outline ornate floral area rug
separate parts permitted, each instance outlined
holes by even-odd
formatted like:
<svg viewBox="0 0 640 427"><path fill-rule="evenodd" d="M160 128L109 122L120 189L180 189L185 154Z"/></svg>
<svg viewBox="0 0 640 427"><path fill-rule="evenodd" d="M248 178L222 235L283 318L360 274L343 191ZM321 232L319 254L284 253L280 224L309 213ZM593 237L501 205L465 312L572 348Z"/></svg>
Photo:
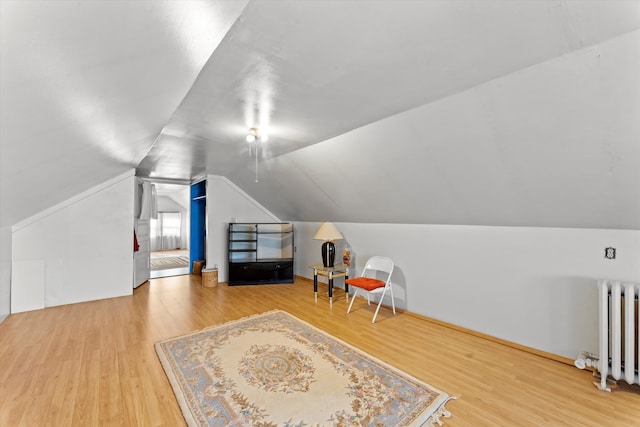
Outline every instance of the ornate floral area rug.
<svg viewBox="0 0 640 427"><path fill-rule="evenodd" d="M384 363L283 311L272 311L156 343L156 350L189 426L349 426L413 426L439 424L451 415L444 407L450 396Z"/></svg>

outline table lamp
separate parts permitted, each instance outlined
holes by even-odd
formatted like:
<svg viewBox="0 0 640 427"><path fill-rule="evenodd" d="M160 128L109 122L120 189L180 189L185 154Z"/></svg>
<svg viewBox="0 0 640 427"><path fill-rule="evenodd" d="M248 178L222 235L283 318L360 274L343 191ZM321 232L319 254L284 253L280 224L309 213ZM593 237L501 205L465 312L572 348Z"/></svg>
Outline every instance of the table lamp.
<svg viewBox="0 0 640 427"><path fill-rule="evenodd" d="M343 239L343 237L339 230L330 222L324 222L317 231L314 238L316 240L323 240L322 249L322 258L324 267L333 267L335 258L335 246L332 240L338 240Z"/></svg>

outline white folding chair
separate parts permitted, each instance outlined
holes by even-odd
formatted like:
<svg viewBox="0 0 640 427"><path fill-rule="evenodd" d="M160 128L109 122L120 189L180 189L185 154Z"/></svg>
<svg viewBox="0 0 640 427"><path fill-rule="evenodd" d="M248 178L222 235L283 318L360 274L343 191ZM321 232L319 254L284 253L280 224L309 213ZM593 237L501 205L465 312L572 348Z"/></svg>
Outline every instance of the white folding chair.
<svg viewBox="0 0 640 427"><path fill-rule="evenodd" d="M364 291L367 295L368 304L370 305L371 295L378 295L380 299L371 323L374 323L387 289L390 291L393 311L394 315L396 314L392 288L391 285L391 276L394 268L394 264L392 260L386 257L374 256L368 260L360 277L345 280L345 283L355 288L355 291L347 311L349 313L359 291Z"/></svg>

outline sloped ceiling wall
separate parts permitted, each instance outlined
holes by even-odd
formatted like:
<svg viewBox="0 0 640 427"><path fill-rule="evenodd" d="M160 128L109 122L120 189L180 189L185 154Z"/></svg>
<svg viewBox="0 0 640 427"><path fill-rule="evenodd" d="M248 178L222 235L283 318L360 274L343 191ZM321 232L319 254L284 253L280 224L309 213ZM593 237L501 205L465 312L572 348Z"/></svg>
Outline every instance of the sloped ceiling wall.
<svg viewBox="0 0 640 427"><path fill-rule="evenodd" d="M157 178L191 179L208 173L227 177L282 219L304 221L462 224L640 229L640 176L636 166L640 151L640 62L640 1L343 1L283 1L236 2L1 2L0 112L2 169L0 220L8 225L125 169L136 166L139 175ZM252 126L259 126L271 136L259 153L258 181L244 136ZM200 39L208 41L201 49L188 49Z"/></svg>
<svg viewBox="0 0 640 427"><path fill-rule="evenodd" d="M315 145L279 157L266 163L261 171L259 184L251 181L252 174L245 171L232 175L232 179L242 182L260 201L285 217L298 220L354 222L382 222L602 228L640 228L640 119L639 54L640 32L635 32L538 64L448 97L382 120ZM292 199L289 192L303 196Z"/></svg>
<svg viewBox="0 0 640 427"><path fill-rule="evenodd" d="M188 91L202 67L246 5L246 1L84 1L27 1L1 0L0 5L0 225L10 225L135 167L143 159L164 126Z"/></svg>

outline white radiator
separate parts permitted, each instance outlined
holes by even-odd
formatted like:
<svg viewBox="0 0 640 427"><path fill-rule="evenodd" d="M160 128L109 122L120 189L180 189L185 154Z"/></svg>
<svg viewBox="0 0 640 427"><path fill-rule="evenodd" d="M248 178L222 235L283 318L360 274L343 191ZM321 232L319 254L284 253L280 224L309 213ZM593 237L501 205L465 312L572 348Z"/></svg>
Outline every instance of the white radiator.
<svg viewBox="0 0 640 427"><path fill-rule="evenodd" d="M640 327L638 315L638 296L640 292L640 284L608 280L602 280L598 282L599 298L599 361L596 366L601 376L600 384L595 383L600 390L610 391L606 384L607 378L611 377L615 380L623 379L630 384L640 384L638 369L638 331Z"/></svg>

